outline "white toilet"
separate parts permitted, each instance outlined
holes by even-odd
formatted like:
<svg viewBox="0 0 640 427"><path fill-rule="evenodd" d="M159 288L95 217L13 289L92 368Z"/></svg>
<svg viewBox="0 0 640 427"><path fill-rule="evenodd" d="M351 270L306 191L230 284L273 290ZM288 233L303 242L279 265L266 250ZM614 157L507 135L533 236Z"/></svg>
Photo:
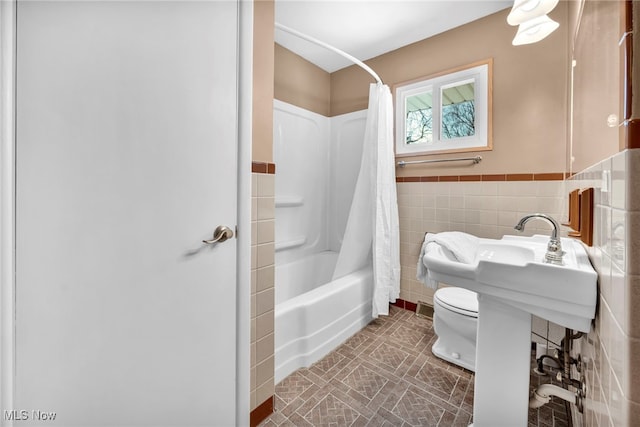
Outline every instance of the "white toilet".
<svg viewBox="0 0 640 427"><path fill-rule="evenodd" d="M476 344L478 317L478 302L476 293L466 289L454 287L439 288L434 295L434 306L433 327L438 338L432 347L432 352L438 357L467 369L475 372Z"/></svg>

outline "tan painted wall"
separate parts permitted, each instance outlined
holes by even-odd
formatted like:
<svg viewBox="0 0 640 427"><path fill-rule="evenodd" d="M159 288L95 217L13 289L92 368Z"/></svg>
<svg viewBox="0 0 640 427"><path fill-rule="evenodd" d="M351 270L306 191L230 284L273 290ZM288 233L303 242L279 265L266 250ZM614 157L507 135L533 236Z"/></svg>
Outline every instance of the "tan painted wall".
<svg viewBox="0 0 640 427"><path fill-rule="evenodd" d="M573 159L571 166L571 172L579 172L618 152L621 144L620 138L622 134L617 126L608 126L607 119L610 115L616 115L620 121L624 120L621 80L622 60L622 50L617 44L624 32L621 20L624 3L615 1L585 1L573 52L576 65L573 70L573 132L571 152Z"/></svg>
<svg viewBox="0 0 640 427"><path fill-rule="evenodd" d="M274 0L254 0L253 69L253 126L252 161L273 163L272 143L273 137L274 58Z"/></svg>
<svg viewBox="0 0 640 427"><path fill-rule="evenodd" d="M633 41L633 49L636 53L632 60L632 82L640 82L640 54L637 53L640 49L640 42L637 37L632 39ZM640 8L635 1L633 4L632 12L633 18L633 30L637 35L637 31L640 27ZM632 97L631 118L640 118L640 96Z"/></svg>
<svg viewBox="0 0 640 427"><path fill-rule="evenodd" d="M275 76L274 95L276 99L325 116L329 116L330 106L330 74L322 69L280 45L275 44Z"/></svg>
<svg viewBox="0 0 640 427"><path fill-rule="evenodd" d="M506 23L507 9L447 32L366 61L381 77L386 84L392 85L492 57L493 61L493 151L477 152L484 158L480 164L473 166L467 164L413 165L397 170L397 176L457 175L564 172L566 167L567 113L568 109L567 96L569 63L567 25L563 25L546 39L536 44L515 47L510 44L517 30ZM331 74L331 116L367 108L368 83L372 80L365 72L353 66ZM561 23L566 23L568 11L567 3L562 1L549 16ZM453 157L457 155L431 155L427 158ZM424 157L402 157L410 161L428 157Z"/></svg>

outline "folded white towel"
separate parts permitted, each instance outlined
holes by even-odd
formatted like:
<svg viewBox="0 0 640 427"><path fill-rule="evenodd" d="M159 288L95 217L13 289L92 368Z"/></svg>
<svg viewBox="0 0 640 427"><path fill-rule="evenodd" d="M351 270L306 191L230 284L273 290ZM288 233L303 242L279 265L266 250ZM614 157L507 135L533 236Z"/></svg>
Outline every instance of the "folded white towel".
<svg viewBox="0 0 640 427"><path fill-rule="evenodd" d="M426 233L421 249L417 265L417 271L416 278L426 286L433 289L437 289L438 283L429 277L428 270L424 264L423 260L425 253L436 250L450 260L469 264L474 262L479 242L477 237L467 233L454 231L455 232Z"/></svg>
<svg viewBox="0 0 640 427"><path fill-rule="evenodd" d="M416 278L427 287L433 289L438 289L438 283L435 279L430 278L428 270L425 265L423 261L424 256L427 251L437 250L441 252L442 247L434 242L427 242L425 237L425 241L422 246L421 249L417 264L417 271ZM448 256L442 252L445 256Z"/></svg>
<svg viewBox="0 0 640 427"><path fill-rule="evenodd" d="M425 237L425 243L434 242L451 252L451 255L458 261L463 263L470 264L474 262L479 242L478 237L463 232L453 231L452 232L428 233Z"/></svg>

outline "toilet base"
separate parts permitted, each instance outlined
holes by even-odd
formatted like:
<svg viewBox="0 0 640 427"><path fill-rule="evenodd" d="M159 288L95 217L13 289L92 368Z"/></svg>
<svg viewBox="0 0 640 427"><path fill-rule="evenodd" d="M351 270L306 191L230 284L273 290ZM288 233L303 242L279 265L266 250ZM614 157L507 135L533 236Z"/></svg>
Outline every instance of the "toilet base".
<svg viewBox="0 0 640 427"><path fill-rule="evenodd" d="M473 351L470 356L468 351L461 353L459 348L454 350L447 346L445 342L439 337L433 345L432 348L432 353L437 357L454 364L469 370L475 372L475 346L473 346Z"/></svg>

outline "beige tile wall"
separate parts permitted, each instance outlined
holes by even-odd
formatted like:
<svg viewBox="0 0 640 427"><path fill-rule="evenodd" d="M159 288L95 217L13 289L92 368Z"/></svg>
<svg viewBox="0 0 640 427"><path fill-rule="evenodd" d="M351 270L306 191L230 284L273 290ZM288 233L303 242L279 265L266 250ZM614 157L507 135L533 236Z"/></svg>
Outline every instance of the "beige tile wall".
<svg viewBox="0 0 640 427"><path fill-rule="evenodd" d="M274 252L274 212L275 208L274 197L275 174L252 173L252 206L251 239L252 245L251 268L251 402L251 411L274 395Z"/></svg>
<svg viewBox="0 0 640 427"><path fill-rule="evenodd" d="M581 339L574 341L572 354L575 358L579 353L585 362L585 375L587 390L584 413L579 413L576 406L572 407L574 426L640 426L640 376L636 373L640 366L640 253L640 148L622 152L586 170L566 181L466 182L398 182L398 199L400 219L402 280L400 298L410 302L432 301L432 292L415 280L416 266L420 245L425 231L466 231L482 237L499 238L504 234L514 234L513 226L522 215L536 211L546 213L561 221L566 220L567 194L575 188L595 187L594 246L588 249L593 264L599 275L599 307L591 332ZM544 222L528 224L526 234L547 234L550 230ZM574 369L573 378L580 378Z"/></svg>
<svg viewBox="0 0 640 427"><path fill-rule="evenodd" d="M419 301L432 302L433 291L416 280L416 266L421 245L425 232L464 231L484 238L499 238L506 234L515 234L513 227L522 216L529 213L540 212L549 214L560 222L564 219L565 211L564 186L563 181L479 181L475 182L402 182L397 184L400 225L401 259L402 274L400 299L415 303ZM550 234L550 226L541 220L527 223L525 234Z"/></svg>
<svg viewBox="0 0 640 427"><path fill-rule="evenodd" d="M526 213L544 212L563 222L566 216L566 194L574 188L596 187L594 238L594 247L589 250L594 266L599 272L600 297L598 314L592 331L584 338L574 342L574 356L580 353L585 360L588 393L583 416L574 410L574 421L577 426L632 426L640 419L640 379L632 375L634 367L640 366L640 311L633 308L640 300L640 175L629 165L640 164L640 150L630 150L608 159L566 181L432 182L398 182L398 200L400 217L402 278L400 298L412 302L432 300L432 292L414 279L419 250L425 231L466 231L482 237L497 238L514 232L513 225ZM252 318L251 351L251 408L255 408L273 395L274 231L274 174L252 174ZM545 222L528 223L526 234L549 234L549 228ZM603 185L603 169L611 181Z"/></svg>
<svg viewBox="0 0 640 427"><path fill-rule="evenodd" d="M579 414L574 410L574 426L640 426L640 339L640 227L640 149L624 151L585 170L567 182L568 189L595 187L594 218L594 245L589 250L591 259L599 275L599 307L592 329L587 336L574 342L573 356L580 354L585 361L587 390L584 414Z"/></svg>

